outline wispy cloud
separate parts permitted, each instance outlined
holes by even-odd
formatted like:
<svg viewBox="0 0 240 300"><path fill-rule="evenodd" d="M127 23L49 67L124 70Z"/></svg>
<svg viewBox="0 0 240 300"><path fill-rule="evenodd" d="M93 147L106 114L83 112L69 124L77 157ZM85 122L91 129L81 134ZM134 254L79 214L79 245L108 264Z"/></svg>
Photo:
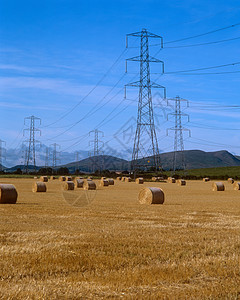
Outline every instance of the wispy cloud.
<svg viewBox="0 0 240 300"><path fill-rule="evenodd" d="M57 111L61 111L65 108L59 108L61 107L54 105L56 106L42 106L31 104L31 107L28 106L30 105L25 105L17 103L1 102L0 103L0 107L14 109L23 109L25 110L30 108L32 109L45 110L50 111L48 110Z"/></svg>

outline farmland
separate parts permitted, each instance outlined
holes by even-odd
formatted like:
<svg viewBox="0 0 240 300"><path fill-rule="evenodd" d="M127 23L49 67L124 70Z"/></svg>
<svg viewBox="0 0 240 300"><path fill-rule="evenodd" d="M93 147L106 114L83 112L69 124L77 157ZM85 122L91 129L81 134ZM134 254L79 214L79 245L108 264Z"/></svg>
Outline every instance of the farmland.
<svg viewBox="0 0 240 300"><path fill-rule="evenodd" d="M224 182L226 188L225 192L212 192L211 182L187 181L187 186L180 186L176 184L147 182L141 185L133 183L115 181L115 186L100 187L95 191L63 191L61 182L54 180L47 183L47 193L32 193L33 178L1 178L1 183L13 183L19 192L18 202L14 205L0 205L0 299L96 299L102 298L153 299L240 299L240 191L234 191L230 183ZM164 205L140 205L137 199L138 193L143 186L161 187L166 195Z"/></svg>

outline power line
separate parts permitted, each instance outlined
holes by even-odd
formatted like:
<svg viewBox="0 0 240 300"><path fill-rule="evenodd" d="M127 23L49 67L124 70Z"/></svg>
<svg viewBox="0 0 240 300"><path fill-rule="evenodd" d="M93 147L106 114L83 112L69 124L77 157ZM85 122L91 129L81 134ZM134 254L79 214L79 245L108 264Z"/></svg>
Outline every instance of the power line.
<svg viewBox="0 0 240 300"><path fill-rule="evenodd" d="M122 90L120 90L105 103L100 106L101 107L96 108L96 106L100 104L111 92L117 85L122 79L126 74L123 74L121 78L118 81L102 99L91 109L79 120L69 125L71 126L65 130L57 135L53 137L50 139L45 139L48 140L52 140L62 135L73 128L74 127L87 118L91 116L102 108L117 96L119 95Z"/></svg>
<svg viewBox="0 0 240 300"><path fill-rule="evenodd" d="M199 73L182 73L178 75L185 75L183 76L187 75L191 75L189 76L194 75L214 75L229 74L240 73L240 71L230 71L226 72L215 72Z"/></svg>
<svg viewBox="0 0 240 300"><path fill-rule="evenodd" d="M117 59L115 61L107 71L100 79L96 84L81 100L75 105L66 113L58 119L55 121L49 124L42 127L43 128L48 127L54 124L55 124L63 119L73 111L89 96L101 83L105 78L111 71L121 58L126 51L126 49L124 49Z"/></svg>
<svg viewBox="0 0 240 300"><path fill-rule="evenodd" d="M181 48L185 48L192 47L201 46L214 44L226 42L240 39L240 37L235 37L237 38L233 38L221 40L209 42L195 44L185 45L176 46L164 47L164 49L168 49ZM155 46L154 44L153 46Z"/></svg>
<svg viewBox="0 0 240 300"><path fill-rule="evenodd" d="M200 34L188 37L175 40L171 41L165 42L165 44L175 43L181 41L183 41L199 37L214 33L224 30L235 27L240 25L240 23L238 23L228 26L224 27L214 30Z"/></svg>
<svg viewBox="0 0 240 300"><path fill-rule="evenodd" d="M210 69L220 68L230 66L239 65L240 63L240 62L236 62L232 63L221 65L214 66L201 68L193 69L183 70L170 72L166 72L163 74L171 74L182 73L187 72L198 71Z"/></svg>

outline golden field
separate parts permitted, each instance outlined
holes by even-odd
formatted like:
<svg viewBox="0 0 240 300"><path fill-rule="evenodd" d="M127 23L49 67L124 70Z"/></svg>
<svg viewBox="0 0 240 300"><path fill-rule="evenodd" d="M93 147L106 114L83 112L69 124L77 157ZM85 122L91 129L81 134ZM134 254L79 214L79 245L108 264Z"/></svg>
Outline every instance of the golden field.
<svg viewBox="0 0 240 300"><path fill-rule="evenodd" d="M19 196L16 205L0 205L0 299L209 299L240 299L240 191L234 191L232 185L225 182L226 192L213 192L211 188L212 182L188 181L186 186L168 183L154 183L148 182L143 185L115 181L115 186L101 187L95 192L71 191L63 191L58 180L47 182L48 193L32 193L32 185L35 179L1 179L1 183L11 183L16 186ZM163 188L166 202L162 205L140 205L137 200L138 192L143 187L154 186Z"/></svg>

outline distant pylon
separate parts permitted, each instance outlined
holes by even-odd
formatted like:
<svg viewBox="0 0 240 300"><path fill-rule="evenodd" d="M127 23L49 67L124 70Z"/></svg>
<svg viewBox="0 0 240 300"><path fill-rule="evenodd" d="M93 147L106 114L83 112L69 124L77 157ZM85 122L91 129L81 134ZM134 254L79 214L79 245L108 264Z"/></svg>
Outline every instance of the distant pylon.
<svg viewBox="0 0 240 300"><path fill-rule="evenodd" d="M175 173L176 169L176 168L185 170L186 169L186 165L184 151L183 135L183 131L187 131L190 137L191 133L189 129L183 127L182 124L182 117L187 117L189 123L189 115L182 112L181 107L181 102L185 102L188 108L189 104L188 100L180 98L181 97L177 96L173 99L169 99L166 101L174 101L175 103L174 113L169 113L168 116L171 115L175 117L175 126L172 128L167 129L167 135L169 130L173 130L174 132L174 142L173 163L173 173ZM177 166L177 158L178 154L180 157L179 163Z"/></svg>
<svg viewBox="0 0 240 300"><path fill-rule="evenodd" d="M7 146L6 145L6 142L0 139L0 172L4 171L3 170L3 164L2 166L3 162L3 158L5 158L5 153L4 155L5 149L4 147L3 149L3 145Z"/></svg>
<svg viewBox="0 0 240 300"><path fill-rule="evenodd" d="M49 147L46 147L45 158L45 167L48 167L49 165L50 154L50 150Z"/></svg>
<svg viewBox="0 0 240 300"><path fill-rule="evenodd" d="M58 153L57 148L60 148L60 145L56 144L58 143L54 143L50 145L53 146L52 155L52 168L55 168L57 164L57 161L61 160L57 157L57 156L59 152Z"/></svg>
<svg viewBox="0 0 240 300"><path fill-rule="evenodd" d="M26 173L28 173L29 165L30 162L32 162L35 171L36 173L36 144L41 142L36 140L35 135L37 131L41 136L41 131L35 127L35 122L38 120L41 126L41 119L32 115L33 116L27 117L24 120L24 125L26 125L26 121L30 119L30 123L29 128L23 130L25 134L25 131L29 131L29 139L25 141L28 145L27 155L26 166Z"/></svg>
<svg viewBox="0 0 240 300"><path fill-rule="evenodd" d="M143 31L130 34L127 35L127 48L128 46L128 37L131 36L140 38L140 56L130 58L126 60L126 73L127 71L127 61L135 61L140 62L140 77L139 81L128 84L126 86L139 87L138 109L137 126L134 141L132 156L131 170L134 172L134 176L136 176L136 170L140 168L149 169L152 167L157 171L160 167L160 160L158 142L155 128L152 101L151 88L159 88L163 89L164 93L163 97L166 98L166 91L165 87L150 81L150 62L161 63L162 67L162 74L164 71L164 62L149 55L149 38L161 39L161 49L163 46L163 40L161 36L149 32L145 29L141 29Z"/></svg>
<svg viewBox="0 0 240 300"><path fill-rule="evenodd" d="M104 137L104 133L103 132L98 130L99 129L96 129L89 132L89 136L92 134L90 133L94 133L94 140L90 141L89 144L89 145L93 144L93 150L89 151L89 156L92 163L92 170L93 172L97 170L97 169L101 171L104 167L103 156L101 159L100 155L104 156L103 155L103 151L101 149L103 148L104 144L99 138L99 134L101 134L102 137Z"/></svg>

